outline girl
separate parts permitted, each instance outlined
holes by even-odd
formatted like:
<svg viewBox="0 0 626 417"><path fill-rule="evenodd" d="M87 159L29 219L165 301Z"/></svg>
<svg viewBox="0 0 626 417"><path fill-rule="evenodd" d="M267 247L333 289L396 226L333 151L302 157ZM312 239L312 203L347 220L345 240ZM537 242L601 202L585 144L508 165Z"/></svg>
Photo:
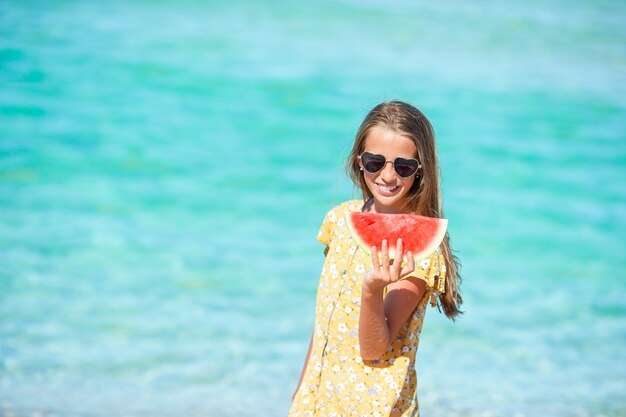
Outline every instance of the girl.
<svg viewBox="0 0 626 417"><path fill-rule="evenodd" d="M402 242L382 242L382 261L376 255L378 251L374 246L371 257L359 248L347 230L344 218L345 211L358 211L384 213L411 213L434 217L443 217L443 213L433 129L424 115L414 107L398 100L380 104L371 110L360 127L346 165L349 176L362 191L363 199L342 203L326 214L317 238L325 247L326 257L318 288L315 325L303 371L288 416L418 416L416 391L415 358L428 299L434 307L438 300L446 315L453 320L457 317L462 300L459 291L458 259L452 255L447 234L438 250L425 259L414 261L410 252L406 253L407 263L389 261L388 246L395 245L398 252L403 255Z"/></svg>

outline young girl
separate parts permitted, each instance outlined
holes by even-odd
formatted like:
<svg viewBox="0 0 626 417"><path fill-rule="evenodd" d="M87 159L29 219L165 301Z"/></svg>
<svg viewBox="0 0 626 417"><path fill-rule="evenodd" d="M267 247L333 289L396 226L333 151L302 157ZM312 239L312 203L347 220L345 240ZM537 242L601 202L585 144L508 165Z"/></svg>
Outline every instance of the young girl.
<svg viewBox="0 0 626 417"><path fill-rule="evenodd" d="M357 211L383 213L412 213L432 217L443 217L443 213L433 129L424 115L415 107L399 101L381 103L371 110L361 125L347 163L347 173L362 192L364 199L344 202L327 213L316 238L325 245L326 257L317 292L315 325L303 371L288 416L418 416L416 391L415 359L428 299L434 307L438 300L446 315L454 320L459 313L462 300L459 291L458 259L452 255L447 234L438 249L425 259L414 260L411 253L404 253L401 240L382 243L382 248L373 248L371 257L360 249L347 230L344 218L345 211ZM406 264L389 261L388 245L395 245L398 252L407 256ZM375 254L382 251L382 260Z"/></svg>

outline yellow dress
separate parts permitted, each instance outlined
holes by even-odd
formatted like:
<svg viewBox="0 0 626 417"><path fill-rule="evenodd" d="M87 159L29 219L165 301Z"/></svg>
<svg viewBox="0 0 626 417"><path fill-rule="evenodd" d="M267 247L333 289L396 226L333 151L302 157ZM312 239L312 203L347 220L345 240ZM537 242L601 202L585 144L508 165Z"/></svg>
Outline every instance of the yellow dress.
<svg viewBox="0 0 626 417"><path fill-rule="evenodd" d="M352 200L341 204L327 212L317 238L328 250L318 286L313 342L308 364L300 387L295 395L288 417L318 416L323 417L361 416L418 416L418 406L416 394L417 382L415 370L415 359L428 299L443 291L445 276L445 261L439 248L426 258L416 261L415 271L411 274L426 281L427 289L423 297L383 356L376 360L363 360L360 354L358 333L362 282L365 271L372 266L371 257L358 247L346 227L344 215L345 211L362 211L363 200Z"/></svg>

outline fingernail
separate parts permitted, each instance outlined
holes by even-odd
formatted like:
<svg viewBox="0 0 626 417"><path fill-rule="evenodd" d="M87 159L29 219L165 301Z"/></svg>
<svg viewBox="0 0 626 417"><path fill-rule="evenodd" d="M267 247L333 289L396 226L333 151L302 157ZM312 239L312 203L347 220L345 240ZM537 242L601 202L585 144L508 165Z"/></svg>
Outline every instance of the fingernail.
<svg viewBox="0 0 626 417"><path fill-rule="evenodd" d="M398 244L402 244L402 240L400 237L398 240Z"/></svg>

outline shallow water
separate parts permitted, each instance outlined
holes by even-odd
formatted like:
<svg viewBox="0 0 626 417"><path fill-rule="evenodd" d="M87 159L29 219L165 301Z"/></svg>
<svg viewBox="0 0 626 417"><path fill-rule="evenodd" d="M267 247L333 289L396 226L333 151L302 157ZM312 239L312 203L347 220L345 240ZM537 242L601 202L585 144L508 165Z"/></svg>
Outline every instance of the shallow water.
<svg viewBox="0 0 626 417"><path fill-rule="evenodd" d="M380 101L397 97L419 105L435 125L452 243L463 263L465 315L454 324L430 309L417 356L422 416L626 416L626 296L624 242L626 231L626 8L621 2L530 2L522 5L454 2L445 6L353 1L263 5L253 2L207 3L190 1L182 3L0 2L0 415L102 416L106 415L195 416L285 415L302 366L313 321L314 295L323 257L315 236L326 210L355 194L341 169L353 136L366 111Z"/></svg>

